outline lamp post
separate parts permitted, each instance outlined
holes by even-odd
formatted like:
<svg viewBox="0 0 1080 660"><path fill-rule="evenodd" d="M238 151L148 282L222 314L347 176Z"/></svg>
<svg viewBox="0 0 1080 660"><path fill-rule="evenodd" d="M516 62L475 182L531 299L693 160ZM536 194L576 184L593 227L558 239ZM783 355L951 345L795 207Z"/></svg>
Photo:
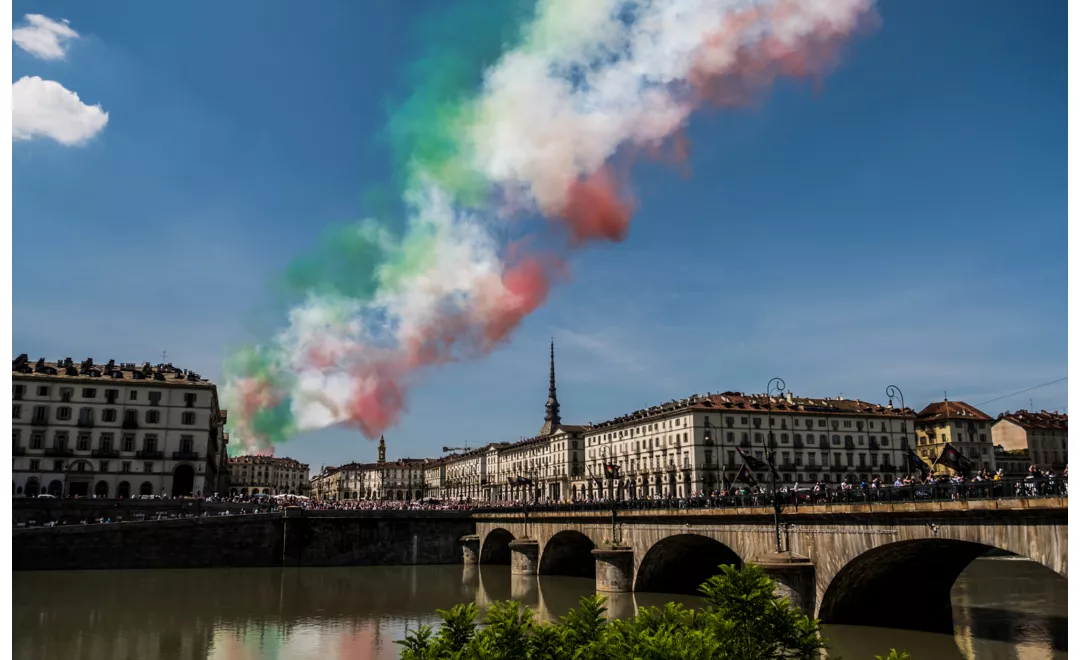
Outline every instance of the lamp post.
<svg viewBox="0 0 1080 660"><path fill-rule="evenodd" d="M606 452L606 447L602 452L601 457L604 465L603 469L609 485L609 495L611 519L611 541L612 545L618 545L622 542L618 535L617 518L617 501L615 495L615 482L618 476L616 473L618 469L614 462L608 463ZM597 483L600 487L600 480L594 473L591 464L588 468L591 476Z"/></svg>
<svg viewBox="0 0 1080 660"><path fill-rule="evenodd" d="M783 378L775 377L768 382L766 393L767 397L766 419L768 446L768 455L770 466L771 480L773 495L775 546L777 554L782 552L780 523L780 513L781 509L778 491L777 476L775 457L775 438L772 430L771 419L771 404L772 392L774 388L781 396L787 387Z"/></svg>
<svg viewBox="0 0 1080 660"><path fill-rule="evenodd" d="M903 393L896 385L888 385L885 391L891 405L893 397L899 398L901 407L901 417L903 420L906 409ZM905 446L904 460L906 468L906 472L910 474L913 468L910 457L910 448ZM906 437L904 443L906 446Z"/></svg>

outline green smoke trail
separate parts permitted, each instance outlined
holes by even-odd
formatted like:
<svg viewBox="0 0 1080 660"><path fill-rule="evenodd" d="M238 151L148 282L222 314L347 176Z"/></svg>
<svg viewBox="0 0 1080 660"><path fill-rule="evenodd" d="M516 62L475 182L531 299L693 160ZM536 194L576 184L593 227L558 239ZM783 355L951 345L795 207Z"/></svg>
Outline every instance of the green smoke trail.
<svg viewBox="0 0 1080 660"><path fill-rule="evenodd" d="M489 189L487 180L467 165L469 158L461 139L473 117L472 99L481 83L483 72L521 38L521 27L533 15L535 0L472 0L459 3L422 21L416 31L425 53L408 66L405 79L411 91L403 101L389 103L390 118L383 136L389 140L400 182L405 189L418 173L433 178L462 205L475 206L483 201Z"/></svg>
<svg viewBox="0 0 1080 660"><path fill-rule="evenodd" d="M465 0L426 17L418 23L416 37L422 54L404 70L405 95L387 103L388 119L380 137L390 145L396 189L393 194L378 186L367 190L364 208L368 217L380 218L327 229L314 250L289 264L280 283L280 293L290 304L316 297L325 302L347 299L357 303L369 302L381 290L398 291L408 279L431 263L438 239L431 223L423 218L409 217L400 232L392 231L394 217L402 217L400 203L420 179L432 179L460 205L476 207L487 201L491 184L468 164L466 129L474 120L473 101L485 70L522 38L522 28L535 13L536 0ZM293 381L288 357L261 346L248 346L236 352L225 364L226 380L282 394L272 405L235 400L229 404L240 407L230 419L230 430L242 425L245 433L275 444L287 440L296 430L288 396ZM233 444L230 450L248 450Z"/></svg>

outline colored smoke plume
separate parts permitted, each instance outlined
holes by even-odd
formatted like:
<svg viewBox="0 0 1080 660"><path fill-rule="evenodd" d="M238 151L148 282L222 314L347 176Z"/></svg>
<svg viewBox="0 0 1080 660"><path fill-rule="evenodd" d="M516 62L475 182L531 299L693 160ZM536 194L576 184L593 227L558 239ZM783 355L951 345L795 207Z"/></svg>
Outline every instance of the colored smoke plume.
<svg viewBox="0 0 1080 660"><path fill-rule="evenodd" d="M582 249L597 241L624 241L635 204L612 164L616 155L662 155L684 164L689 147L684 129L691 114L700 107L750 104L780 76L821 76L835 63L839 47L873 15L872 0L540 0L462 2L427 25L424 54L409 69L410 94L392 111L386 130L398 168L399 195L406 212L404 230L396 233L375 219L332 231L316 252L296 261L285 276L291 292L300 295L284 330L264 344L239 351L226 365L225 395L234 451L265 452L300 431L347 423L372 438L397 422L405 407L407 390L424 368L481 356L506 341L528 315L544 303L555 278L563 272L563 255L535 248L552 242L523 240L505 246L495 237L517 217L546 217L545 230L563 238L564 250Z"/></svg>

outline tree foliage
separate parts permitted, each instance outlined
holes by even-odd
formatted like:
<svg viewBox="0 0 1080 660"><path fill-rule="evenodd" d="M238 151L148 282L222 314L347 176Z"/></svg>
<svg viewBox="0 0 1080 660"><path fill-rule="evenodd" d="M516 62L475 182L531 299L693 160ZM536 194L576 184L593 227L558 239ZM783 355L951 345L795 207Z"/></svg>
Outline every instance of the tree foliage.
<svg viewBox="0 0 1080 660"><path fill-rule="evenodd" d="M633 619L609 621L605 616L604 597L594 595L581 598L580 605L555 623L536 622L531 609L513 601L493 604L479 623L476 605L458 605L448 611L438 611L443 621L437 634L427 625L408 632L401 642L403 660L799 660L817 658L824 647L816 622L803 614L786 599L776 595L773 581L759 567L748 565L740 571L727 565L700 587L707 606L697 611L670 602L664 608L642 608Z"/></svg>

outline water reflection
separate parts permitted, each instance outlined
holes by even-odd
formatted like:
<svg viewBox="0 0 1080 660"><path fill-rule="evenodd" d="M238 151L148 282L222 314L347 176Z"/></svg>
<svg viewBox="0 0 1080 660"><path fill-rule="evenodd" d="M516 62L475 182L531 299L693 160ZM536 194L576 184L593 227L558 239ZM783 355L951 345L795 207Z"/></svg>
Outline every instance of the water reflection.
<svg viewBox="0 0 1080 660"><path fill-rule="evenodd" d="M554 620L576 606L579 598L593 591L593 580L584 578L510 576L507 567L420 566L305 569L243 569L19 573L13 575L13 656L39 660L98 660L124 658L155 660L237 660L394 658L405 628L438 621L434 611L474 599L483 611L493 602L514 598L534 609L540 619ZM953 590L956 637L860 627L831 626L826 630L835 657L871 658L892 646L909 650L914 658L1038 660L1067 657L1067 582L1033 562L1011 559L979 559L961 576ZM662 605L670 599L697 607L700 598L654 594L609 594L609 616L627 617L643 606ZM882 594L882 605L888 607L888 595Z"/></svg>

